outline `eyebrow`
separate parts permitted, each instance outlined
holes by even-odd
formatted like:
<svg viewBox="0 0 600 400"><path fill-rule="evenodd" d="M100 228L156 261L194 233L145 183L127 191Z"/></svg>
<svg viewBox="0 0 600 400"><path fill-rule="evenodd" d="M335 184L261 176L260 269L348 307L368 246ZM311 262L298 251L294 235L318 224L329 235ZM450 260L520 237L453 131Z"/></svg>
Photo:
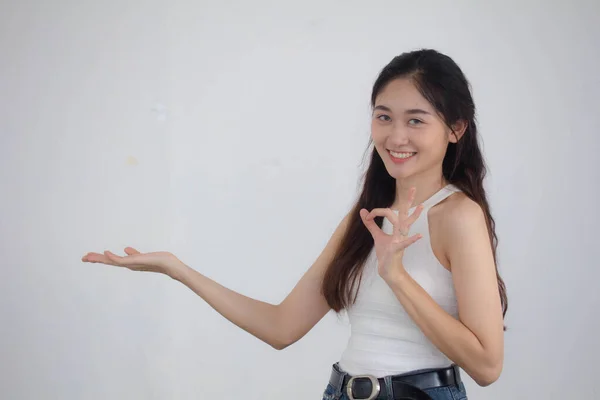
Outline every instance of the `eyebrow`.
<svg viewBox="0 0 600 400"><path fill-rule="evenodd" d="M421 109L409 109L404 112L404 113L410 115L419 114L432 115L429 112ZM380 110L388 112L392 112L392 111L389 107L382 105L378 105L374 107L374 110Z"/></svg>

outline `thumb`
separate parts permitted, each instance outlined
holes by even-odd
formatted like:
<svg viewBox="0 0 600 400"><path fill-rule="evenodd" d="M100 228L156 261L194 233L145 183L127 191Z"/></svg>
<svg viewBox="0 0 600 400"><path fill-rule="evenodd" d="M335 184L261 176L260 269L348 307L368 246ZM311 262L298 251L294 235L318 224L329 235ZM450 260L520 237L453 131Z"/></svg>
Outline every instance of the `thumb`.
<svg viewBox="0 0 600 400"><path fill-rule="evenodd" d="M141 253L135 249L131 247L126 247L124 250L126 254L130 255L139 254Z"/></svg>

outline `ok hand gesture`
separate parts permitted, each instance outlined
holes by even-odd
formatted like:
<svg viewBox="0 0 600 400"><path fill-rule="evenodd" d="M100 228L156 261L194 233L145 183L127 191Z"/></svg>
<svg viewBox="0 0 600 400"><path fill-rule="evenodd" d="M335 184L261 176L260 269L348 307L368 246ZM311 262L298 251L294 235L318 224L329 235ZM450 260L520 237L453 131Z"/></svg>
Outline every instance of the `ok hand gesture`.
<svg viewBox="0 0 600 400"><path fill-rule="evenodd" d="M409 212L415 197L416 188L411 188L406 198L401 202L399 210L397 214L389 208L377 208L370 211L363 209L360 210L360 215L363 222L373 237L375 250L378 262L378 271L381 277L388 283L400 274L405 272L402 263L402 259L405 249L414 243L422 237L420 234L415 234L409 237L409 230L411 226L419 217L423 209L423 204L419 205L410 216ZM387 218L393 226L392 235L384 233L373 219L379 216Z"/></svg>

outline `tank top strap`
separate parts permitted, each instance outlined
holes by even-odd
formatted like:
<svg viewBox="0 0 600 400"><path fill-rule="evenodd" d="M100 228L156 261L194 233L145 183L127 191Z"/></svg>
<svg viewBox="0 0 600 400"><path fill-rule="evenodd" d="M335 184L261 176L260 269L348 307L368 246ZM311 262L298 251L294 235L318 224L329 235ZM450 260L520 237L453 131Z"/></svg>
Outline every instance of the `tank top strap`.
<svg viewBox="0 0 600 400"><path fill-rule="evenodd" d="M451 195L461 190L454 185L448 184L433 195L429 198L423 202L425 209L429 209L442 201Z"/></svg>

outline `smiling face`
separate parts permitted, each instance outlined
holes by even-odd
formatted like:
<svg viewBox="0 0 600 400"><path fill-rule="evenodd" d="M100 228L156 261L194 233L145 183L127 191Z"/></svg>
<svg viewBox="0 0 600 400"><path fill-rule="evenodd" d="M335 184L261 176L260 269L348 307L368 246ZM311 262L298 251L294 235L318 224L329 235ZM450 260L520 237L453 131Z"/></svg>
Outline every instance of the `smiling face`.
<svg viewBox="0 0 600 400"><path fill-rule="evenodd" d="M434 108L421 94L410 78L399 78L389 82L376 97L372 118L371 132L375 147L383 161L389 174L396 179L402 180L439 171L439 177L442 172L442 164L449 142L456 143L456 137L440 117Z"/></svg>

